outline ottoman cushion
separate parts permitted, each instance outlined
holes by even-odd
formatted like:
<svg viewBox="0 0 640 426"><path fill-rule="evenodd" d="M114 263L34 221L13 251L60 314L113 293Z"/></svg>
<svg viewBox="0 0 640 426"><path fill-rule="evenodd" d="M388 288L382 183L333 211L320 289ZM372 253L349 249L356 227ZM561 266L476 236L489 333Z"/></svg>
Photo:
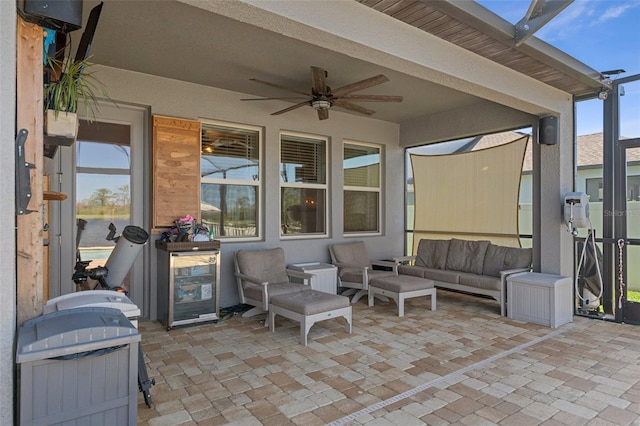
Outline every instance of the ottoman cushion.
<svg viewBox="0 0 640 426"><path fill-rule="evenodd" d="M382 277L374 279L370 284L371 286L385 290L391 291L397 293L402 293L432 288L434 287L434 281L418 277L401 275L401 276Z"/></svg>
<svg viewBox="0 0 640 426"><path fill-rule="evenodd" d="M331 294L315 290L308 290L288 294L275 296L271 298L270 303L281 308L307 316L330 311L351 306L349 298L344 296Z"/></svg>

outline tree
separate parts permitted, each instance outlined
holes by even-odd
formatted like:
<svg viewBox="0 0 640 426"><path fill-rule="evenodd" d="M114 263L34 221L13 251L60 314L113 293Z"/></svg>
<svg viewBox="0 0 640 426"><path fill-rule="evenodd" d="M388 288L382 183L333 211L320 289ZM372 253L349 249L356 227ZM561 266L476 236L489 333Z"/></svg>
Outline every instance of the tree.
<svg viewBox="0 0 640 426"><path fill-rule="evenodd" d="M114 196L115 200L116 203L120 206L125 207L129 205L130 204L130 200L129 185L123 185L117 189L117 191Z"/></svg>
<svg viewBox="0 0 640 426"><path fill-rule="evenodd" d="M104 207L110 204L114 196L111 190L107 188L99 188L93 193L91 197L92 201L96 202L99 206Z"/></svg>

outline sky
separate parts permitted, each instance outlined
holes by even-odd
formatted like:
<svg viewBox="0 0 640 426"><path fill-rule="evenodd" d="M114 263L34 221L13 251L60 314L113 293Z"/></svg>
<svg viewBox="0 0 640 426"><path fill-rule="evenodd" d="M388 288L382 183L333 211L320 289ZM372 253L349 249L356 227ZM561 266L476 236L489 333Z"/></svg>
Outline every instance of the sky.
<svg viewBox="0 0 640 426"><path fill-rule="evenodd" d="M640 74L640 0L575 0L533 35L538 38L566 53L597 71L621 69L627 71L618 78ZM625 95L621 100L621 134L628 137L640 137L640 81L625 86ZM597 100L578 103L577 111L577 127L578 135L602 132L602 102ZM475 0L480 4L515 25L525 15L531 2L530 0Z"/></svg>

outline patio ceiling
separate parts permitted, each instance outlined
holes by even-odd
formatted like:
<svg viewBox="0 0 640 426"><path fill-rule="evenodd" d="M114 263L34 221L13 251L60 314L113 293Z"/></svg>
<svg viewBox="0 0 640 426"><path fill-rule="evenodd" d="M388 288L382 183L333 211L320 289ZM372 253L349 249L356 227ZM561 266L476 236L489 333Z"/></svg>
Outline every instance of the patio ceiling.
<svg viewBox="0 0 640 426"><path fill-rule="evenodd" d="M374 103L360 104L376 111L372 118L398 123L439 112L463 108L481 102L477 97L309 43L195 7L179 1L131 1L105 0L97 30L91 48L92 61L107 66L238 92L254 97L283 97L291 94L249 80L254 78L305 91L311 89L310 66L318 66L328 71L328 84L335 88L379 74L389 76L390 82L357 93L362 94L400 95L404 97L403 103ZM539 50L530 48L539 40L530 40L519 48L509 47L510 40L500 31L465 12L469 2L453 5L449 2L431 1L427 3L411 1L362 1L367 5L414 25L418 17L438 16L443 25L428 25L425 30L506 65L574 94L595 92L595 81L585 82L575 68L584 65L569 66L560 61L554 62ZM274 112L288 105L282 101L264 101L265 107ZM85 23L91 8L99 2L84 0ZM73 55L82 31L71 33ZM468 41L481 36L485 42L478 46L470 45ZM486 18L498 23L500 18L494 15ZM552 62L548 65L536 56ZM549 46L540 42L548 51ZM460 38L455 35L470 35Z"/></svg>
<svg viewBox="0 0 640 426"><path fill-rule="evenodd" d="M356 0L361 3L399 20L514 70L569 93L581 96L592 94L602 86L600 74L550 45L536 38L532 38L521 46L515 46L513 25L474 1L418 0Z"/></svg>

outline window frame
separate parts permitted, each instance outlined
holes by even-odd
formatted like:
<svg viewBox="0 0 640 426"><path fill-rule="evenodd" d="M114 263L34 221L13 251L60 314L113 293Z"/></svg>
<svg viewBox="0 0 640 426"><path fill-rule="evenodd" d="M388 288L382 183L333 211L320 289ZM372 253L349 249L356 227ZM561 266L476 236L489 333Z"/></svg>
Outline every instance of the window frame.
<svg viewBox="0 0 640 426"><path fill-rule="evenodd" d="M377 231L359 231L349 232L345 231L346 214L344 202L342 211L343 217L342 233L344 237L355 237L378 236L383 235L383 224L382 220L383 214L383 184L385 171L384 166L384 145L375 143L344 139L342 146L342 154L343 182L342 195L344 200L346 191L359 192L373 192L378 194ZM345 148L347 145L368 147L378 149L379 160L378 187L368 186L359 186L347 185L344 180L344 174Z"/></svg>
<svg viewBox="0 0 640 426"><path fill-rule="evenodd" d="M258 159L257 163L258 171L256 180L218 178L200 177L200 187L202 192L202 184L214 184L231 186L235 185L240 186L252 186L256 188L256 235L250 236L223 236L218 234L214 235L216 240L231 242L249 242L262 241L264 234L264 205L263 200L264 162L263 147L264 135L264 131L262 127L250 125L209 119L200 118L201 128L201 134L206 125L232 128L247 131L256 132L258 136ZM202 137L201 139L201 158L202 156ZM202 203L202 194L200 194L200 200Z"/></svg>
<svg viewBox="0 0 640 426"><path fill-rule="evenodd" d="M331 222L329 216L330 212L329 203L330 198L329 195L329 172L331 171L330 162L330 138L326 136L312 134L292 131L280 131L278 145L278 208L279 216L278 220L279 238L282 240L329 238L329 227ZM297 182L284 182L281 174L282 166L282 143L283 137L301 138L312 140L323 141L325 150L325 168L324 172L325 180L324 184ZM282 198L283 188L290 188L324 190L324 232L312 233L283 234L283 223Z"/></svg>

